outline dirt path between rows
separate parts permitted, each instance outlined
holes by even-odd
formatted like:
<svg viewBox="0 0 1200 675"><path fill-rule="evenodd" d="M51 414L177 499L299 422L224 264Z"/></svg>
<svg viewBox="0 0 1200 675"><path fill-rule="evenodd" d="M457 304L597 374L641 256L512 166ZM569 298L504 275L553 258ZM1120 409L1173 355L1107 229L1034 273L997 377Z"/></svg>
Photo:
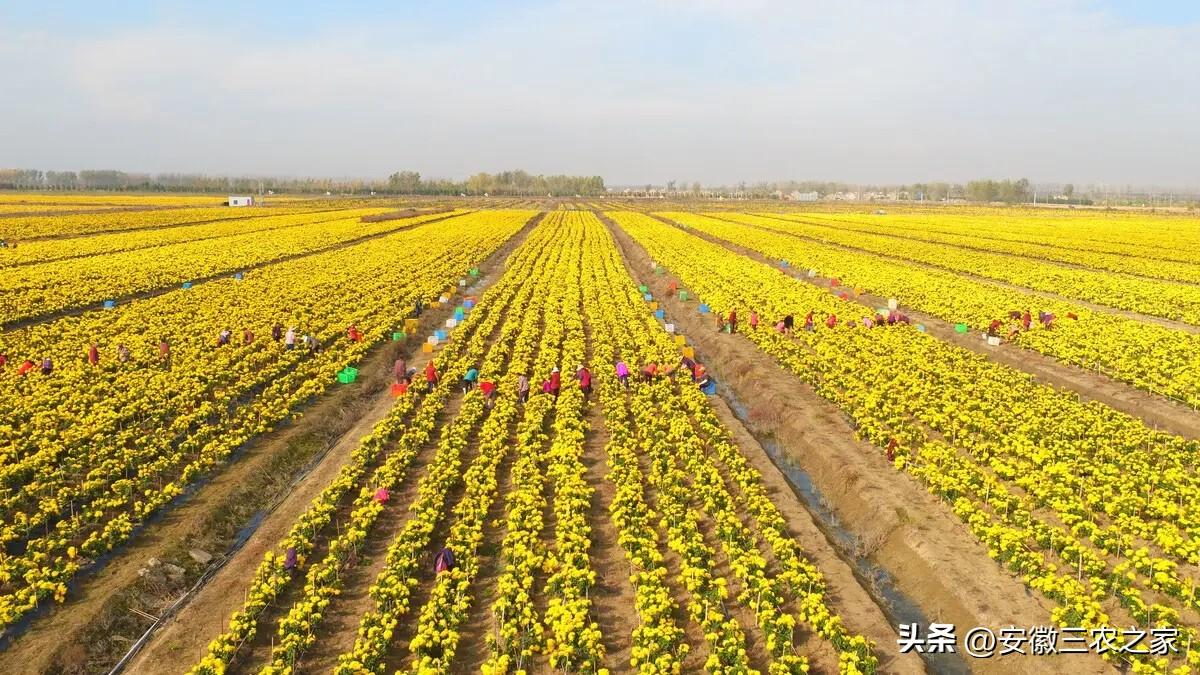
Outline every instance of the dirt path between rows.
<svg viewBox="0 0 1200 675"><path fill-rule="evenodd" d="M1191 439L1200 439L1200 412L1173 400L1139 389L1099 372L1067 364L1051 357L1006 341L997 346L989 346L977 331L964 334L956 333L955 324L900 304L900 309L916 323L925 325L927 333L939 339L982 355L993 361L1030 374L1039 382L1076 393L1082 400L1097 401L1143 421L1149 426ZM687 232L738 254L775 267L775 261L756 251L691 228ZM888 298L864 293L853 299L871 314L878 308L887 306ZM824 289L830 289L830 279L818 276L809 278L805 272L789 268L784 271L797 280ZM669 219L652 216L674 226L679 226Z"/></svg>
<svg viewBox="0 0 1200 675"><path fill-rule="evenodd" d="M786 520L789 535L800 544L806 558L819 568L827 584L826 596L839 615L851 630L872 640L877 644L881 671L889 673L925 673L925 665L917 654L900 654L896 645L897 634L893 624L866 590L852 568L845 562L806 508L795 490L758 441L742 423L724 400L717 397L709 399L722 424L742 453L761 475L769 497Z"/></svg>
<svg viewBox="0 0 1200 675"><path fill-rule="evenodd" d="M0 655L0 673L105 673L151 622L129 609L161 609L175 601L188 586L175 585L168 597L150 596L139 572L151 557L185 566L192 581L204 572L186 553L194 547L216 554L213 564L220 562L242 528L277 497L283 499L217 574L154 637L138 657L136 671L158 673L166 659L190 665L201 654L210 637L223 630L230 614L244 602L244 588L266 551L279 541L312 499L337 473L351 451L393 404L389 390L392 363L399 353L410 351L409 365L420 369L431 356L419 351L415 340L404 350L399 343L379 343L362 361L363 383L329 390L304 408L298 421L258 438L240 458L197 489L191 498L170 510L122 549L106 567L92 575L81 575L66 605L55 608ZM471 291L478 294L502 273L506 260L541 219L539 214L480 265L481 276ZM424 312L418 334L424 335L443 325L454 308L447 306ZM316 462L298 484L291 486L292 476L311 460ZM286 473L279 477L279 457L300 454L286 465ZM220 522L219 515L231 513L239 519Z"/></svg>
<svg viewBox="0 0 1200 675"><path fill-rule="evenodd" d="M589 428L585 436L582 462L586 470L585 477L589 486L593 488L593 497L587 518L591 529L592 546L589 555L591 568L596 572L596 582L593 588L592 602L605 650L605 664L615 673L629 670L633 631L642 623L636 609L636 594L630 581L633 571L619 542L619 536L609 511L615 494L615 485L607 479L606 447L612 438L604 422L602 404L597 401L589 404L586 418ZM607 365L592 362L593 369Z"/></svg>
<svg viewBox="0 0 1200 675"><path fill-rule="evenodd" d="M1080 306L1096 312L1116 315L1135 320L1200 335L1200 326L1166 318L1117 308L1063 295L1048 291L1039 290L959 270L953 270L928 263L898 258L898 263L941 272L947 272L978 282L995 285L1019 292ZM799 240L832 247L856 253L874 256L887 260L888 256L869 250L799 234L766 228L761 228L767 231L793 237ZM758 227L716 215L704 214L717 219L750 227ZM792 221L765 214L756 214L785 223L797 223Z"/></svg>
<svg viewBox="0 0 1200 675"><path fill-rule="evenodd" d="M406 225L402 224L387 231L358 237L332 244L316 249L286 255L237 268L229 268L207 276L186 280L193 286L220 279L225 279L235 272L248 272L263 268L346 248L369 241L393 235L410 229L460 216L464 216L473 212L461 212ZM68 316L76 316L92 311L101 310L104 301L75 307L71 307L44 314L31 316L11 322L0 327L0 331L9 331L49 322ZM174 282L168 285L112 298L118 306L136 300L143 300L179 290L181 282Z"/></svg>
<svg viewBox="0 0 1200 675"><path fill-rule="evenodd" d="M916 602L930 620L957 624L960 636L970 627L985 626L994 630L1011 625L1026 627L1048 624L1053 603L1028 591L1019 579L988 557L987 550L945 504L908 475L896 471L875 447L858 439L841 410L781 368L778 362L739 335L718 335L696 311L696 305L667 296L669 276L640 273L650 267L650 257L623 230L605 219L616 238L634 279L649 286L675 324L720 383L733 390L747 411L750 431L759 439L769 439L810 476L843 526L858 536L859 552L889 573L900 591ZM1045 667L1037 659L1010 656L970 661L973 672L1043 674ZM1113 672L1099 658L1059 656L1054 665L1064 667L1068 657L1072 673ZM807 548L809 539L800 540Z"/></svg>

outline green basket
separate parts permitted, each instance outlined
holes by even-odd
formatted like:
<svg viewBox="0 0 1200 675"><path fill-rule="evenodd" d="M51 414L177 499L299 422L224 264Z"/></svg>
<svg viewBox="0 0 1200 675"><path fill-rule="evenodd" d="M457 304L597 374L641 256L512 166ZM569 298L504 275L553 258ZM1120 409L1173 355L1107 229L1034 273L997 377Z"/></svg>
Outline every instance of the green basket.
<svg viewBox="0 0 1200 675"><path fill-rule="evenodd" d="M955 325L955 332L962 334L968 332L968 328L967 324L963 323L959 323Z"/></svg>
<svg viewBox="0 0 1200 675"><path fill-rule="evenodd" d="M396 342L405 340L406 336L405 332L401 331L396 331L391 334L392 340Z"/></svg>
<svg viewBox="0 0 1200 675"><path fill-rule="evenodd" d="M644 294L648 292L648 287L643 284L638 287L640 293Z"/></svg>
<svg viewBox="0 0 1200 675"><path fill-rule="evenodd" d="M688 299L688 292L684 290L680 290L682 291L679 291L679 299L682 301L687 301Z"/></svg>

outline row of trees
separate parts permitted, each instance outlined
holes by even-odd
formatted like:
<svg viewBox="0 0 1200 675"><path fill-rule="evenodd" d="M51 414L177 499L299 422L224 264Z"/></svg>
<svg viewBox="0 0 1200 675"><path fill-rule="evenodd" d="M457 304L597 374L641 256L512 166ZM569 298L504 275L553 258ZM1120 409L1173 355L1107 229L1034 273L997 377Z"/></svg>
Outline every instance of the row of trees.
<svg viewBox="0 0 1200 675"><path fill-rule="evenodd" d="M34 169L0 169L0 189L37 190L83 190L225 192L262 192L267 191L299 193L392 193L397 194L546 196L595 196L607 192L601 176L533 175L521 170L507 171L495 174L478 173L463 181L441 179L427 180L415 171L401 171L393 174L385 181L318 178L288 178L219 176L179 173L135 173L112 170L46 171Z"/></svg>
<svg viewBox="0 0 1200 675"><path fill-rule="evenodd" d="M449 194L527 196L542 196L546 195L561 196L594 196L607 193L603 178L599 176L533 175L521 170L512 170L495 174L479 173L473 175L465 181L459 182L441 179L429 180L423 179L417 171L400 171L389 176L386 191L407 194Z"/></svg>
<svg viewBox="0 0 1200 675"><path fill-rule="evenodd" d="M170 192L176 191L224 193L229 192L256 192L268 190L305 193L344 192L363 192L378 188L385 183L359 180L341 180L321 178L303 178L289 179L250 177L214 176L201 174L167 173L152 174L111 170L47 171L32 169L0 169L0 189L41 190L94 190Z"/></svg>

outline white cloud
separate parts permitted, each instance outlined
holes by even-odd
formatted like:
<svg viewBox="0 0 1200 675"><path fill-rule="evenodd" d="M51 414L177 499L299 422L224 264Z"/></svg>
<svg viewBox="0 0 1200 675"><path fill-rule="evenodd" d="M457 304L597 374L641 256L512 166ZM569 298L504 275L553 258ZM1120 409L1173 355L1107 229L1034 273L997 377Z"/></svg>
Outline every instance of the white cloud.
<svg viewBox="0 0 1200 675"><path fill-rule="evenodd" d="M648 3L563 3L444 33L422 33L421 26L342 24L301 39L173 24L57 41L53 33L0 33L0 57L21 67L0 72L0 84L23 102L0 103L4 163L56 168L108 166L132 169L376 176L407 167L443 177L518 166L535 171L601 173L613 182L661 181L672 178L724 181L808 177L879 181L1024 175L1039 179L1194 185L1200 160L1177 149L1200 145L1200 98L1191 82L1200 65L1200 27L1130 26L1085 4L920 2L882 6L876 3L809 3L652 0Z"/></svg>

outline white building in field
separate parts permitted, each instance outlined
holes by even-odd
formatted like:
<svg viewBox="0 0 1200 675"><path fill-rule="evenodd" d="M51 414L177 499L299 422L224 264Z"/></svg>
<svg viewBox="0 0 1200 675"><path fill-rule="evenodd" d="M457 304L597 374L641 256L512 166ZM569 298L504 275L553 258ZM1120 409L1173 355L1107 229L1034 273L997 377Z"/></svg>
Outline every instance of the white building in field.
<svg viewBox="0 0 1200 675"><path fill-rule="evenodd" d="M819 193L814 191L806 192L792 191L788 196L789 200L793 201L814 202L819 200Z"/></svg>
<svg viewBox="0 0 1200 675"><path fill-rule="evenodd" d="M243 207L252 206L254 202L253 196L231 196L228 197L227 205L231 207Z"/></svg>

